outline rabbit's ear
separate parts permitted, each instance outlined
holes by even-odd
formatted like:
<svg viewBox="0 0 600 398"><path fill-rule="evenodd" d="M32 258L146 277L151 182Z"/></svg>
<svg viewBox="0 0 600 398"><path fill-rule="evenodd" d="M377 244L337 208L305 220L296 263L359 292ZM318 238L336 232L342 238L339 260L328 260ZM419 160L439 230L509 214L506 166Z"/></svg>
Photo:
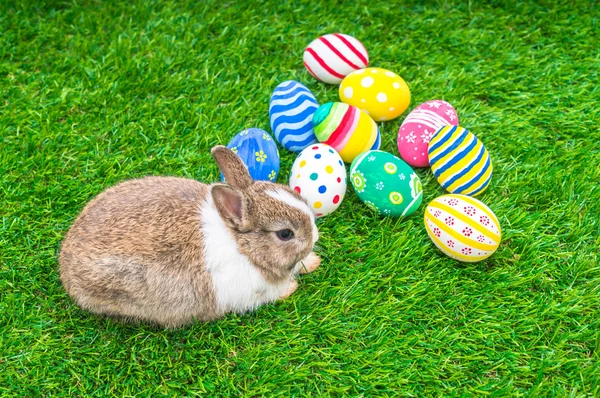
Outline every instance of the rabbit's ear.
<svg viewBox="0 0 600 398"><path fill-rule="evenodd" d="M248 215L248 201L245 196L245 195L225 184L214 184L211 190L211 193L215 206L221 217L228 226L240 232L246 232L250 230L250 223Z"/></svg>
<svg viewBox="0 0 600 398"><path fill-rule="evenodd" d="M216 146L212 148L211 152L216 161L228 184L235 188L242 189L242 190L248 188L253 182L247 167L239 156L225 146Z"/></svg>

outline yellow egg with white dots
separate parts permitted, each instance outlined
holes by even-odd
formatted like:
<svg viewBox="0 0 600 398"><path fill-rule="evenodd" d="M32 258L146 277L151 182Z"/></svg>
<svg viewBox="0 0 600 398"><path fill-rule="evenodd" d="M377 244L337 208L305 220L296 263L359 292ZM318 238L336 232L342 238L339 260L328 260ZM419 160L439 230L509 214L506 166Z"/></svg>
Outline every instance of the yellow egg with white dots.
<svg viewBox="0 0 600 398"><path fill-rule="evenodd" d="M364 68L351 73L344 78L340 85L339 91L340 101L356 107L364 111L371 116L372 119L379 122L393 119L401 115L408 107L410 103L410 89L404 80L397 74L388 70L380 68Z"/></svg>

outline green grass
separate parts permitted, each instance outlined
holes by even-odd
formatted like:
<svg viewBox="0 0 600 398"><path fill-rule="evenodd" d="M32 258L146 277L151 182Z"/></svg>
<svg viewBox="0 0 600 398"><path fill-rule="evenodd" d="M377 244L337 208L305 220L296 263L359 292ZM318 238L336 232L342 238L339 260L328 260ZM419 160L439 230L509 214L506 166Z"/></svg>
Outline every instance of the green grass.
<svg viewBox="0 0 600 398"><path fill-rule="evenodd" d="M320 1L254 3L226 1L132 1L2 1L0 18L0 396L235 396L399 396L600 396L600 131L600 13L595 2L480 3L348 1L341 5ZM337 100L337 87L315 82L300 61L304 47L318 35L339 31L357 36L369 50L371 65L391 69L404 77L414 94L409 110L429 99L442 98L456 106L461 122L484 142L494 161L494 180L481 199L498 214L504 233L502 246L489 260L474 264L461 264L442 255L429 240L422 223L423 205L417 215L406 219L381 218L362 205L351 188L340 209L320 222L323 265L316 273L301 278L301 287L289 300L260 308L254 313L172 331L123 324L82 311L68 298L58 279L57 253L62 238L85 203L105 188L125 179L147 175L176 175L214 182L219 173L208 152L212 145L224 143L247 126L268 129L268 99L276 84L294 78L309 86L321 102ZM395 134L403 117L382 125L383 149L396 154ZM444 193L427 169L418 171L425 188L425 203ZM283 152L280 182L285 182L295 156Z"/></svg>

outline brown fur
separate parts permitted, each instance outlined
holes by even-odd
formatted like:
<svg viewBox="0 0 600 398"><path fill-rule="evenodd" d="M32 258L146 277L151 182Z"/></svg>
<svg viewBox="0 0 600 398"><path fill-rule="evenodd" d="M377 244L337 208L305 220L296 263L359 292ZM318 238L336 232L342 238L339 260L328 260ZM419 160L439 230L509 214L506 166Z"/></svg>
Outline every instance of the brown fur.
<svg viewBox="0 0 600 398"><path fill-rule="evenodd" d="M185 320L197 319L208 320L216 318L214 295L210 286L210 277L203 269L203 239L199 223L200 202L208 195L208 187L192 180L163 177L150 177L139 180L127 181L105 191L87 205L65 237L59 259L63 284L69 293L83 308L100 313L143 318L170 326L177 326Z"/></svg>
<svg viewBox="0 0 600 398"><path fill-rule="evenodd" d="M299 270L298 263L312 253L312 225L308 216L300 210L287 206L263 193L270 188L282 189L299 198L295 192L282 185L252 181L245 166L237 156L224 147L214 147L213 154L229 184L205 185L193 180L169 177L147 177L142 179L126 181L106 190L86 205L64 238L59 257L61 279L67 291L81 307L97 313L153 322L169 327L176 327L195 320L212 320L223 315L218 310L210 274L206 270L206 254L211 248L205 246L201 222L202 208L211 196L220 215L238 244L239 252L247 256L268 281L275 284L293 278L293 273ZM284 228L292 229L298 238L288 242L279 241L274 232ZM311 261L318 265L319 258L312 254Z"/></svg>

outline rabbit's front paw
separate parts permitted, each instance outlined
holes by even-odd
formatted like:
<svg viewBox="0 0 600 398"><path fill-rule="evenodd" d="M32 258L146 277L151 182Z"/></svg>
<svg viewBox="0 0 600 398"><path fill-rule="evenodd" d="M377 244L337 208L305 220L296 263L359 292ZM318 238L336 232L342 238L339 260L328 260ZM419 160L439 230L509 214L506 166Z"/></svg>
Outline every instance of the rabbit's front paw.
<svg viewBox="0 0 600 398"><path fill-rule="evenodd" d="M287 299L289 297L296 291L298 287L298 283L296 280L292 280L289 285L289 288L278 298L281 300Z"/></svg>
<svg viewBox="0 0 600 398"><path fill-rule="evenodd" d="M320 258L315 252L311 252L307 257L299 262L295 267L296 273L304 274L313 272L317 269L321 262Z"/></svg>

